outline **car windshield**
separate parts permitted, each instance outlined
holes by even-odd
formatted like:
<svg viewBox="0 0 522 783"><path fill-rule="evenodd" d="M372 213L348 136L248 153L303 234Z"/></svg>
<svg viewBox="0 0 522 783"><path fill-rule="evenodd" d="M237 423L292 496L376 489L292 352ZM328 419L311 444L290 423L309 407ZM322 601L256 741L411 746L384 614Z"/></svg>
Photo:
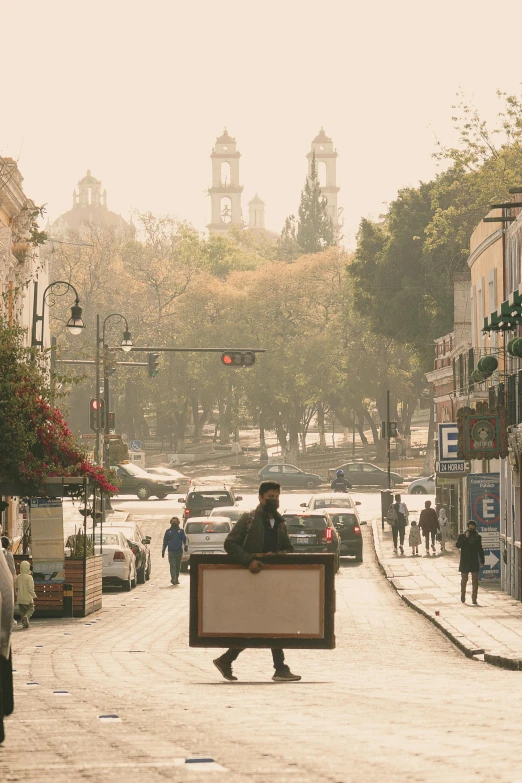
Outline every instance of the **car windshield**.
<svg viewBox="0 0 522 783"><path fill-rule="evenodd" d="M131 475L144 477L148 478L151 476L147 472L138 466L131 463L120 466L123 471Z"/></svg>
<svg viewBox="0 0 522 783"><path fill-rule="evenodd" d="M308 529L314 530L317 529L323 529L329 526L328 525L326 518L321 516L297 516L285 515L285 520L288 528L292 531Z"/></svg>
<svg viewBox="0 0 522 783"><path fill-rule="evenodd" d="M108 545L120 545L119 536L116 534L105 534L101 535L97 534L95 540L97 544Z"/></svg>
<svg viewBox="0 0 522 783"><path fill-rule="evenodd" d="M333 507L348 508L353 508L353 500L349 497L343 498L338 495L335 497L331 497L318 499L314 500L313 505L314 509L329 508Z"/></svg>
<svg viewBox="0 0 522 783"><path fill-rule="evenodd" d="M353 525L358 524L356 518L354 514L332 514L333 521L336 525L340 523L344 525Z"/></svg>
<svg viewBox="0 0 522 783"><path fill-rule="evenodd" d="M221 507L220 508L212 511L209 517L218 516L227 517L233 521L237 521L245 512L245 511L241 509Z"/></svg>
<svg viewBox="0 0 522 783"><path fill-rule="evenodd" d="M230 504L231 498L228 494L224 493L208 491L208 492L203 491L199 492L190 493L188 497L188 502L195 505L200 503L204 505L209 504L215 504L226 505Z"/></svg>
<svg viewBox="0 0 522 783"><path fill-rule="evenodd" d="M198 523L194 522L188 522L185 527L185 533L192 534L226 533L230 532L230 523L228 522L205 523L201 522Z"/></svg>

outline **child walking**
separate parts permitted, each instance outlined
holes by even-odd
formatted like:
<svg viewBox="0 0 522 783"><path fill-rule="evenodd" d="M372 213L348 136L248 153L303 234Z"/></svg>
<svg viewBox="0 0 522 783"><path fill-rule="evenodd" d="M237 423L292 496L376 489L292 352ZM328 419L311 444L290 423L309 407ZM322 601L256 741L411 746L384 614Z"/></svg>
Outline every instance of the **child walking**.
<svg viewBox="0 0 522 783"><path fill-rule="evenodd" d="M18 604L23 627L25 629L29 628L29 620L32 616L34 612L34 602L36 595L34 588L34 581L30 571L30 563L27 561L22 561L20 565L20 574L15 578L16 601Z"/></svg>
<svg viewBox="0 0 522 783"><path fill-rule="evenodd" d="M415 519L411 523L409 538L409 544L412 549L412 557L419 555L418 548L421 543L421 537L420 530Z"/></svg>

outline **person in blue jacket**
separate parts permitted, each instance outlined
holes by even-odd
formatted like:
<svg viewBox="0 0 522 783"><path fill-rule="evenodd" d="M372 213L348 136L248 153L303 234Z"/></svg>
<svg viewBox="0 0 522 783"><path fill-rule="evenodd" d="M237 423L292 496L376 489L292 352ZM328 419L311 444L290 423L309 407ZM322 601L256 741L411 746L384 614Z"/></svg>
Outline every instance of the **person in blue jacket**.
<svg viewBox="0 0 522 783"><path fill-rule="evenodd" d="M181 563L182 559L183 549L188 550L188 542L184 531L180 526L180 521L178 517L173 517L170 521L170 528L165 531L162 550L162 557L166 556L164 551L168 550L168 555L172 585L179 585L179 576Z"/></svg>

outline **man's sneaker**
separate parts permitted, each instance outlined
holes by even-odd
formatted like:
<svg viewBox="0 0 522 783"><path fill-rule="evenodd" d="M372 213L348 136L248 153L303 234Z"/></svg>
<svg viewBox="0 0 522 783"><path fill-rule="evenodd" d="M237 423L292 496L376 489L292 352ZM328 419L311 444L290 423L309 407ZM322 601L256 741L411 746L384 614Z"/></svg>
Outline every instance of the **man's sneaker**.
<svg viewBox="0 0 522 783"><path fill-rule="evenodd" d="M395 547L394 546L394 550L393 550L396 555L398 552L397 548Z"/></svg>
<svg viewBox="0 0 522 783"><path fill-rule="evenodd" d="M22 625L24 629L30 628L29 627L29 621L27 617L23 617L22 620Z"/></svg>
<svg viewBox="0 0 522 783"><path fill-rule="evenodd" d="M466 602L466 599L465 594L462 594L461 597L461 602L464 603Z"/></svg>
<svg viewBox="0 0 522 783"><path fill-rule="evenodd" d="M404 554L404 549L402 545L401 544L400 549L401 554Z"/></svg>
<svg viewBox="0 0 522 783"><path fill-rule="evenodd" d="M216 667L222 675L225 680L232 681L237 681L238 678L234 676L232 672L232 668L231 664L224 663L220 658L212 660Z"/></svg>
<svg viewBox="0 0 522 783"><path fill-rule="evenodd" d="M293 674L287 666L285 668L275 672L272 678L273 681L280 682L293 682L301 680L301 676Z"/></svg>

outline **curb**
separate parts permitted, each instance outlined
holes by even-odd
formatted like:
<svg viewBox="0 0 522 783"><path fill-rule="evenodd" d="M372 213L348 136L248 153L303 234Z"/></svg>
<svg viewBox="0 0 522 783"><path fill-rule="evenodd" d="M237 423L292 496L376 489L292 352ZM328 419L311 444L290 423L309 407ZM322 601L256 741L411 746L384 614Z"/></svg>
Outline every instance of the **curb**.
<svg viewBox="0 0 522 783"><path fill-rule="evenodd" d="M390 584L405 604L428 620L436 627L468 658L473 659L477 656L484 655L484 661L498 667L513 670L522 670L522 659L515 656L507 656L490 653L483 649L475 648L467 638L456 632L451 625L438 618L410 598L395 585L393 575L383 562L381 545L377 528L378 520L372 520L372 542L378 566Z"/></svg>

